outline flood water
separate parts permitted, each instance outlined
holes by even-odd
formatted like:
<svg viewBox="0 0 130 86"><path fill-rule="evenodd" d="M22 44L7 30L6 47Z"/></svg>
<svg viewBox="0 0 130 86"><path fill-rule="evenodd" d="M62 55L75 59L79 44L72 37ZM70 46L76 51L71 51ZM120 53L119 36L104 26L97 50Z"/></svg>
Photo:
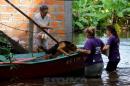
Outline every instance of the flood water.
<svg viewBox="0 0 130 86"><path fill-rule="evenodd" d="M91 79L87 79L83 77L55 77L51 78L45 77L41 79L36 79L24 80L20 80L18 79L6 81L0 82L0 86L130 86L130 77L129 79L130 75L130 39L122 38L121 39L120 48L121 60L118 66L118 68L116 72L111 73L107 73L105 70L106 65L108 61L107 57L103 55L104 64L105 64L103 73L101 78L96 79L96 78ZM82 46L84 42L85 38L83 34L79 34L77 35L78 34L74 35L74 43L80 46ZM100 38L105 42L106 42L107 38L103 37Z"/></svg>
<svg viewBox="0 0 130 86"><path fill-rule="evenodd" d="M126 68L130 67L130 38L120 38L120 47L119 45L120 49L119 48L120 52L121 60L120 62L118 66L118 67L122 68ZM76 43L79 47L84 45L84 43L86 39L84 35L85 34L75 34L74 36L74 40L73 38L75 45ZM104 55L103 56L102 54L105 65L105 67L108 61L107 57ZM101 40L105 43L107 42L107 38L105 37L98 37L102 39Z"/></svg>

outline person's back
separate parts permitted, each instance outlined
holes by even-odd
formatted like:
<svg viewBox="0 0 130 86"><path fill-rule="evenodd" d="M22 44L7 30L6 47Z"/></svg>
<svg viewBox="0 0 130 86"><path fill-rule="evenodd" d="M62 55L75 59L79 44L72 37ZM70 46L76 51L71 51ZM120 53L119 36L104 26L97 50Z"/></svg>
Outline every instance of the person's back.
<svg viewBox="0 0 130 86"><path fill-rule="evenodd" d="M103 69L103 62L101 54L102 48L104 47L104 43L99 39L95 37L95 29L93 28L89 28L85 29L85 32L87 36L87 39L84 45L83 49L79 49L78 51L80 51L83 55L84 60L85 58L85 64L84 62L85 66L85 76L88 77L92 78L95 77L101 77L101 76Z"/></svg>
<svg viewBox="0 0 130 86"><path fill-rule="evenodd" d="M91 54L88 54L84 55L84 58L87 58L86 63L84 64L88 65L92 65L98 63L103 63L102 57L101 54L102 50L100 49L102 49L104 45L102 41L98 38L94 37L95 38L89 38L86 42L84 46L84 50L85 49L91 50Z"/></svg>

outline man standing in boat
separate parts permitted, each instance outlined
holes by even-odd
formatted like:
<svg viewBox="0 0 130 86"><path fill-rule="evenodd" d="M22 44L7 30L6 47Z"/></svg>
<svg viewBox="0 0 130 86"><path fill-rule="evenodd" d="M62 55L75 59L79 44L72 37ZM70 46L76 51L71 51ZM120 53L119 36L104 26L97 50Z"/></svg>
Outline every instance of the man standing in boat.
<svg viewBox="0 0 130 86"><path fill-rule="evenodd" d="M46 50L48 47L48 37L41 29L36 26L34 26L34 42L33 40L34 46L34 51ZM42 29L45 29L48 33L49 31L50 25L49 27L51 19L48 13L48 6L46 5L41 5L39 11L41 11L34 16L34 21L42 27Z"/></svg>

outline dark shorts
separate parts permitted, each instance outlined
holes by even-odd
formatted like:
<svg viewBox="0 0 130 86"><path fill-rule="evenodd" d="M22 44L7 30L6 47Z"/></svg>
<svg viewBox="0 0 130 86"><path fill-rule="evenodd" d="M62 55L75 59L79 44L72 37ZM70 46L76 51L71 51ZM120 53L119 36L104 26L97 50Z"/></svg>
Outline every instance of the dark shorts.
<svg viewBox="0 0 130 86"><path fill-rule="evenodd" d="M111 72L116 70L117 68L117 66L120 61L121 60L116 60L118 61L109 61L106 68L106 71Z"/></svg>

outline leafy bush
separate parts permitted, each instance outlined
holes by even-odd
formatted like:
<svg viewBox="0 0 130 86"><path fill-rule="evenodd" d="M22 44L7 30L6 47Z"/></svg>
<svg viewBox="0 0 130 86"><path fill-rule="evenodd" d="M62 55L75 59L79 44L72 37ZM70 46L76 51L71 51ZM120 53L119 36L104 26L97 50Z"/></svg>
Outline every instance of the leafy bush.
<svg viewBox="0 0 130 86"><path fill-rule="evenodd" d="M120 27L125 24L123 20L122 22L123 19L126 21L125 17L128 16L129 16L130 12L130 1L126 0L76 0L74 1L73 2L73 26L74 30L81 30L87 27L92 26L96 26L103 27L109 24L114 24L112 25L116 24L116 28L118 24L119 26Z"/></svg>

